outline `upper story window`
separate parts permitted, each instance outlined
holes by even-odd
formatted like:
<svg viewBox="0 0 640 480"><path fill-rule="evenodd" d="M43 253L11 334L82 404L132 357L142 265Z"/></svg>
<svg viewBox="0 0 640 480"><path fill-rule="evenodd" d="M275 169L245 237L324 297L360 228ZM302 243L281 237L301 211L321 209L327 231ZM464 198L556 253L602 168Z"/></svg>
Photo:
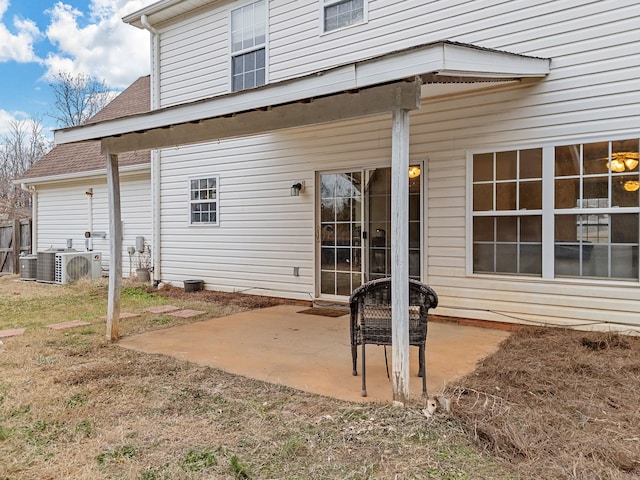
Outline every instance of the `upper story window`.
<svg viewBox="0 0 640 480"><path fill-rule="evenodd" d="M260 86L265 84L266 68L266 7L265 0L259 0L231 11L231 75L232 91L239 91Z"/></svg>
<svg viewBox="0 0 640 480"><path fill-rule="evenodd" d="M323 31L327 32L363 22L365 21L366 11L366 7L365 0L324 0L323 9Z"/></svg>
<svg viewBox="0 0 640 480"><path fill-rule="evenodd" d="M218 225L218 196L219 176L211 176L209 177L190 178L190 198L189 202L190 206L190 225Z"/></svg>

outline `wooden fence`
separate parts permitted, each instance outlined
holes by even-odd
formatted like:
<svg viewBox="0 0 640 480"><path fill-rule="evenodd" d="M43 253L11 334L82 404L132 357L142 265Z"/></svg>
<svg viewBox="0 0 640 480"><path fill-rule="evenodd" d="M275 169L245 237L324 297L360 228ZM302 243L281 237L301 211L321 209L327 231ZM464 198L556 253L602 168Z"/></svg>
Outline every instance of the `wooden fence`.
<svg viewBox="0 0 640 480"><path fill-rule="evenodd" d="M4 274L19 273L19 257L21 253L27 254L31 253L31 232L32 224L30 219L26 219L18 220L14 220L0 221L0 274Z"/></svg>

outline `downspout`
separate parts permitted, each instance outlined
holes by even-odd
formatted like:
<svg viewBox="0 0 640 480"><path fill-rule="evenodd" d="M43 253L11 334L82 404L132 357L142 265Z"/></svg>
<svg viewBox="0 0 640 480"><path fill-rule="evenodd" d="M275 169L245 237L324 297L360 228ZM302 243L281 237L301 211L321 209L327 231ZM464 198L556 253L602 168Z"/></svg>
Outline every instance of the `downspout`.
<svg viewBox="0 0 640 480"><path fill-rule="evenodd" d="M30 193L32 196L32 211L31 234L31 254L37 253L37 228L38 222L37 218L38 212L38 193L36 187L32 185L28 187L25 183L21 183L20 188L24 191Z"/></svg>
<svg viewBox="0 0 640 480"><path fill-rule="evenodd" d="M151 206L152 210L152 257L154 286L161 282L160 228L161 223L160 208L160 152L156 149L151 150L151 188L152 202ZM160 38L158 30L150 24L146 15L141 15L141 23L144 28L152 34L151 43L151 56L153 68L151 74L151 111L160 107L160 94L159 90L160 78L159 56L160 46Z"/></svg>
<svg viewBox="0 0 640 480"><path fill-rule="evenodd" d="M93 232L93 188L87 188L85 191L88 201L88 208L87 215L88 219L87 226L87 230L91 236L85 238L85 247L87 251L93 251L93 238L90 232Z"/></svg>

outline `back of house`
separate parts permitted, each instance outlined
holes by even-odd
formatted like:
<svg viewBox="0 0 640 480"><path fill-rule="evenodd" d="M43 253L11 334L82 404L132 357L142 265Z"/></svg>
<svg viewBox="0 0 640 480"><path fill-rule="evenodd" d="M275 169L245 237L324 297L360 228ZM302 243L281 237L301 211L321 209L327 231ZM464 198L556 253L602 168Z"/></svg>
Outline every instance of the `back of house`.
<svg viewBox="0 0 640 480"><path fill-rule="evenodd" d="M494 321L625 329L640 328L640 293L638 260L640 199L638 159L640 132L640 4L632 0L579 1L267 0L249 1L163 0L126 17L125 22L150 31L152 51L151 80L152 109L169 112L204 111L191 128L214 117L220 129L193 136L198 143L159 144L151 160L157 210L154 232L155 278L178 284L190 278L203 279L206 288L269 295L307 301L344 301L362 282L390 275L393 253L408 249L409 276L430 284L440 296L439 315ZM408 245L396 245L392 238L392 157L406 127L408 136ZM388 98L386 87L403 88L418 84L419 102L412 106L405 97ZM409 113L406 126L395 125L399 108Z"/></svg>

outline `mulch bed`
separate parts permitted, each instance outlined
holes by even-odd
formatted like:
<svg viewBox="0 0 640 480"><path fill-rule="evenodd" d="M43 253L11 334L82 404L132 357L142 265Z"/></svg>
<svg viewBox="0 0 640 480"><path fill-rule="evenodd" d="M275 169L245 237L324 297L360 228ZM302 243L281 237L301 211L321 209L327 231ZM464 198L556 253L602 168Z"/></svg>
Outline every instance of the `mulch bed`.
<svg viewBox="0 0 640 480"><path fill-rule="evenodd" d="M506 340L495 354L485 359L474 373L446 387L445 395L450 399L453 418L460 422L476 442L493 454L515 465L528 474L534 473L535 478L636 479L640 477L640 337L549 328L545 329L523 329Z"/></svg>
<svg viewBox="0 0 640 480"><path fill-rule="evenodd" d="M270 297L246 294L204 290L192 292L185 292L182 288L166 285L159 289L151 289L152 292L162 296L184 300L209 302L227 305L233 305L245 308L263 308L273 306L280 304L278 300Z"/></svg>

